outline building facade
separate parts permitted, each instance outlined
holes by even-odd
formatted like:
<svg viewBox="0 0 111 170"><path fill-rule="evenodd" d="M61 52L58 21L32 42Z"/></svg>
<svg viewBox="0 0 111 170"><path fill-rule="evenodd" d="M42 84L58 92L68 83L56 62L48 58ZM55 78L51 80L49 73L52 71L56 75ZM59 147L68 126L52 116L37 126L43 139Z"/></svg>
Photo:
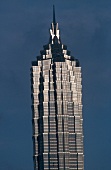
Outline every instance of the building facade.
<svg viewBox="0 0 111 170"><path fill-rule="evenodd" d="M78 60L71 56L70 51L67 50L67 46L62 44L61 41L58 26L55 19L55 10L53 6L53 21L51 25L49 43L43 46L44 49L40 52L40 54L37 58L37 60L32 62L31 73L31 80L32 102L32 110L33 138L33 147L34 153L33 157L34 163L34 170L84 170L84 164L83 141L83 129L82 106L82 96L81 73L81 68Z"/></svg>

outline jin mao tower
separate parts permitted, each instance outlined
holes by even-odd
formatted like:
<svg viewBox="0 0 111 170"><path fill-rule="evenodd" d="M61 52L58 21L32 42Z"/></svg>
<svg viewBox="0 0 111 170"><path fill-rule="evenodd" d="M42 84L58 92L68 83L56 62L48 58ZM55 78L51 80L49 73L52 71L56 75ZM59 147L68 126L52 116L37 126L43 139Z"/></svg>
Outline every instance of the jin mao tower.
<svg viewBox="0 0 111 170"><path fill-rule="evenodd" d="M34 163L34 170L84 170L84 164L83 141L83 129L82 106L82 96L81 73L81 68L78 60L73 57L67 49L67 46L62 44L60 37L59 29L55 17L55 10L53 6L53 21L51 25L49 43L43 46L43 50L41 51L39 56L37 56L37 60L32 62L31 73L31 81L32 103L32 114L33 136L33 147L34 153L33 157Z"/></svg>

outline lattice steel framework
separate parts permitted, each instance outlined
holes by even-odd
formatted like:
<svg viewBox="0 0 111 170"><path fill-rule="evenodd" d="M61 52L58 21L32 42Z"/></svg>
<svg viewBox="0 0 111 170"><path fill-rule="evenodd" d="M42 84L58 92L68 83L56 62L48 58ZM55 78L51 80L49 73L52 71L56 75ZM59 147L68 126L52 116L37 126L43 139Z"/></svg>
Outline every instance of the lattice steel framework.
<svg viewBox="0 0 111 170"><path fill-rule="evenodd" d="M32 62L31 73L31 78L32 100L32 106L33 120L32 118L33 126L33 135L34 157L33 155L34 163L34 170L80 170L84 170L84 165L83 142L83 129L82 106L82 96L81 73L81 68L77 59L70 55L70 51L67 50L67 46L63 45L61 42L59 34L58 24L55 19L55 11L53 7L53 22L51 26L50 33L50 39L48 44L44 46L44 50L41 51L41 55L37 57L37 61Z"/></svg>

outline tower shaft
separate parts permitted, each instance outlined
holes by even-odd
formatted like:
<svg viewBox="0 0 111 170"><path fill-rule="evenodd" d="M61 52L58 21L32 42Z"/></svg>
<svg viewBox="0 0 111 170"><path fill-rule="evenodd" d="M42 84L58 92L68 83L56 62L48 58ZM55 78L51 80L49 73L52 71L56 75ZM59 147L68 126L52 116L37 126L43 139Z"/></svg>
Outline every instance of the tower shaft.
<svg viewBox="0 0 111 170"><path fill-rule="evenodd" d="M83 142L83 129L82 106L82 95L81 72L81 68L77 59L70 55L70 51L67 50L67 46L63 45L60 40L58 25L55 21L55 10L53 20L52 27L50 30L50 39L49 44L45 45L43 50L41 51L41 55L37 57L37 61L32 62L31 73L31 78L32 100L32 109L33 117L32 115L33 129L34 162L34 170L84 170L84 165Z"/></svg>

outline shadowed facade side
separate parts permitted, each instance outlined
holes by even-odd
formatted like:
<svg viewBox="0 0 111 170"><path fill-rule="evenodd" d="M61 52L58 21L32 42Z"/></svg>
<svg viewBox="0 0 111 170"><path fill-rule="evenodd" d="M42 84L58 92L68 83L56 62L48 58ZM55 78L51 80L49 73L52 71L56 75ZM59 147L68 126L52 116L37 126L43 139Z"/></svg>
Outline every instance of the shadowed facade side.
<svg viewBox="0 0 111 170"><path fill-rule="evenodd" d="M34 162L34 170L84 170L84 164L83 141L83 129L82 106L82 96L81 73L81 68L78 60L71 56L70 51L67 50L67 46L61 43L60 35L57 23L55 17L55 10L53 5L53 21L51 25L49 43L43 46L43 50L41 51L39 56L37 56L37 60L32 62L31 73L32 110L33 139L33 146L34 154L33 158Z"/></svg>

